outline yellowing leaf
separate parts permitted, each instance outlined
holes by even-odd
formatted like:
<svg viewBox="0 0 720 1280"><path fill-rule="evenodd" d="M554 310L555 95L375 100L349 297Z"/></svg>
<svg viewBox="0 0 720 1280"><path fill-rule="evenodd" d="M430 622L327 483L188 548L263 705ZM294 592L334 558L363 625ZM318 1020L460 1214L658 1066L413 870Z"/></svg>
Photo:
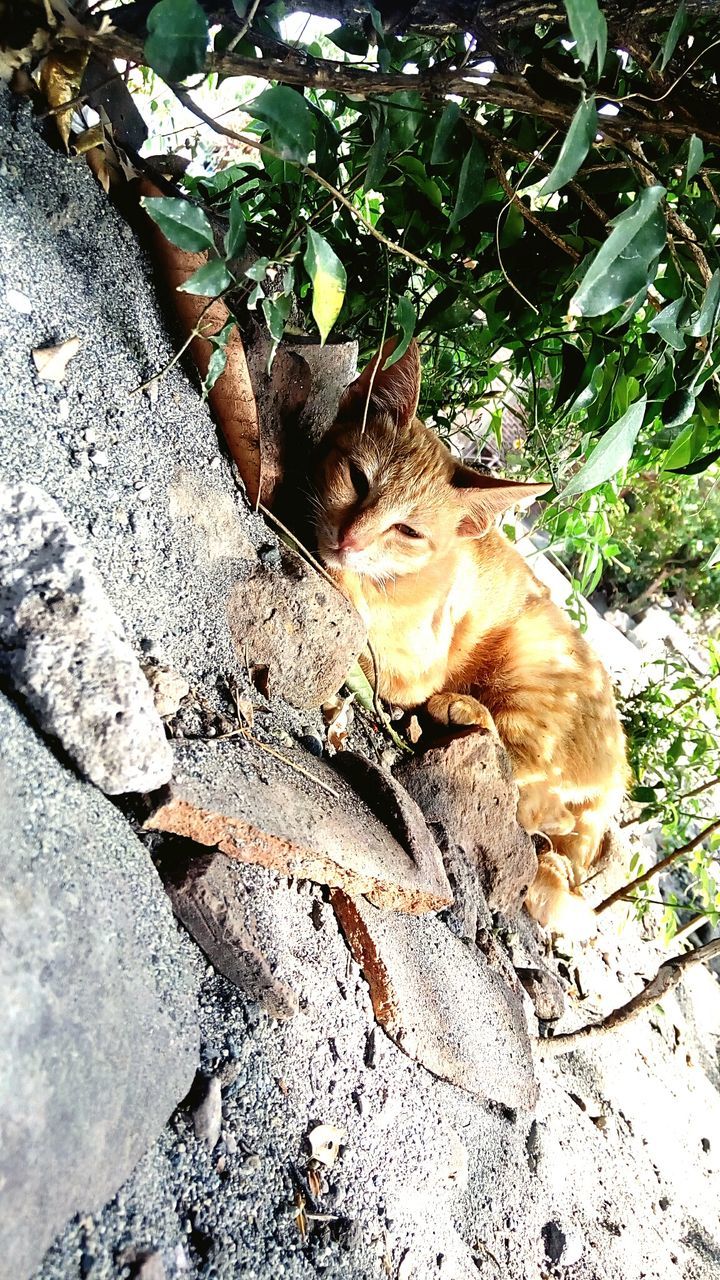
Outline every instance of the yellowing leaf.
<svg viewBox="0 0 720 1280"><path fill-rule="evenodd" d="M345 295L347 280L346 271L339 259L323 236L308 227L307 236L307 247L304 259L304 263L313 286L312 313L319 330L323 346L341 311Z"/></svg>
<svg viewBox="0 0 720 1280"><path fill-rule="evenodd" d="M61 52L56 50L45 58L40 72L40 87L50 107L54 109L77 98L89 55L88 49ZM56 126L67 152L74 107L55 113Z"/></svg>
<svg viewBox="0 0 720 1280"><path fill-rule="evenodd" d="M80 348L80 343L78 337L72 337L59 345L33 350L32 356L38 375L42 380L52 382L63 382L67 365L71 359L76 356Z"/></svg>

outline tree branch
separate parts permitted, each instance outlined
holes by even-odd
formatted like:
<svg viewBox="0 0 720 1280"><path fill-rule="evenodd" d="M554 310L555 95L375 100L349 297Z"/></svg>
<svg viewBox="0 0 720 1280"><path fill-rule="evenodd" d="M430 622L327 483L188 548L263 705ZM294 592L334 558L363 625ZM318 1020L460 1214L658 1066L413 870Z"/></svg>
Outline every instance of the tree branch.
<svg viewBox="0 0 720 1280"><path fill-rule="evenodd" d="M437 67L418 73L386 73L341 62L314 58L294 51L285 58L250 58L227 53L210 57L205 68L229 76L250 76L289 85L359 95L390 95L400 91L413 91L425 98L441 98L454 94L469 100L505 108L562 126L568 126L574 114L574 104L553 102L539 94L519 75L470 76L466 70ZM659 119L639 114L637 109L625 106L621 116L602 120L601 131L610 140L626 141L639 133L686 139L692 131L709 143L720 145L720 132L702 119L682 122L664 117ZM143 47L140 39L115 30L101 34L88 29L85 42L102 49L111 57L143 63Z"/></svg>
<svg viewBox="0 0 720 1280"><path fill-rule="evenodd" d="M716 818L699 833L685 844L673 851L660 861L649 868L635 879L619 888L595 908L595 913L600 914L622 899L634 889L646 883L657 875L665 870L687 854L693 851L720 828L720 818Z"/></svg>
<svg viewBox="0 0 720 1280"><path fill-rule="evenodd" d="M720 937L689 952L672 958L662 963L656 975L640 992L624 1005L612 1012L598 1024L588 1025L574 1032L560 1034L533 1042L538 1056L557 1056L573 1051L629 1022L654 1005L678 985L687 969L699 963L706 963L720 955Z"/></svg>
<svg viewBox="0 0 720 1280"><path fill-rule="evenodd" d="M503 144L493 147L490 153L491 166L511 205L517 207L523 218L558 248L564 252L576 263L580 260L581 255L576 249L556 233L531 210L524 203L511 185L505 173L502 161Z"/></svg>

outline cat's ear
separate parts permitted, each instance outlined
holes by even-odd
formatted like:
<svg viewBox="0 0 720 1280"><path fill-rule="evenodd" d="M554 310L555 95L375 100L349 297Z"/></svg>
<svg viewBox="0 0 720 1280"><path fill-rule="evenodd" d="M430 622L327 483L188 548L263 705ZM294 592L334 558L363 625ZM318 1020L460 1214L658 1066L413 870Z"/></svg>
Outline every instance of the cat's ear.
<svg viewBox="0 0 720 1280"><path fill-rule="evenodd" d="M398 339L390 338L358 377L344 392L340 402L339 415L343 417L358 416L362 419L369 396L368 421L379 412L389 415L397 426L405 426L412 422L416 414L421 384L421 368L419 350L416 342L412 340L403 356L388 368L382 368L395 348Z"/></svg>
<svg viewBox="0 0 720 1280"><path fill-rule="evenodd" d="M547 492L552 486L548 483L525 483L483 474L471 468L458 464L451 480L462 513L458 531L463 536L478 538L485 535L494 524L497 516L514 506L528 501Z"/></svg>

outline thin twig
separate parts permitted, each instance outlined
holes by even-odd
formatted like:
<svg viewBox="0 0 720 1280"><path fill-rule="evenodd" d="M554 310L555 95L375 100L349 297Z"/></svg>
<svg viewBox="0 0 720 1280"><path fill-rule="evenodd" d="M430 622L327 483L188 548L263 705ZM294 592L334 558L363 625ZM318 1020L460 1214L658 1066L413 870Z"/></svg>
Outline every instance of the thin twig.
<svg viewBox="0 0 720 1280"><path fill-rule="evenodd" d="M274 748L262 742L256 738L247 730L241 728L240 733L259 748L312 781L336 799L341 798L338 792L301 765L285 756Z"/></svg>
<svg viewBox="0 0 720 1280"><path fill-rule="evenodd" d="M720 828L720 818L716 818L697 835L648 869L630 882L624 885L595 907L595 913L600 914L625 897L634 889L644 884L665 870L687 854L691 853Z"/></svg>
<svg viewBox="0 0 720 1280"><path fill-rule="evenodd" d="M254 0L239 30L229 43L225 52L228 54L232 54L237 46L246 34L255 17L261 0Z"/></svg>
<svg viewBox="0 0 720 1280"><path fill-rule="evenodd" d="M574 1032L565 1033L532 1042L536 1053L541 1057L565 1054L585 1045L588 1041L595 1040L634 1019L645 1010L653 1006L677 986L687 969L699 963L707 963L720 954L720 937L689 952L672 958L662 963L656 975L640 992L624 1005L612 1012L599 1023L586 1026Z"/></svg>
<svg viewBox="0 0 720 1280"><path fill-rule="evenodd" d="M200 322L206 313L224 294L221 294L214 298L210 298L198 317L196 324L180 347L165 365L147 380L131 390L130 394L137 394L149 388L163 377L177 364L191 344L197 338L206 338L207 336L200 328Z"/></svg>
<svg viewBox="0 0 720 1280"><path fill-rule="evenodd" d="M503 143L491 150L490 156L491 166L511 205L517 207L523 218L558 248L569 256L576 263L580 260L581 254L538 217L520 198L517 191L513 189L505 173L502 161Z"/></svg>
<svg viewBox="0 0 720 1280"><path fill-rule="evenodd" d="M195 103L188 93L177 85L171 85L172 91L184 106L217 133L230 138L261 153L295 166L329 192L337 202L341 203L366 229L372 235L394 253L401 255L427 271L432 269L427 262L377 230L366 216L337 188L315 170L299 161L288 159L271 147L237 131L220 124Z"/></svg>

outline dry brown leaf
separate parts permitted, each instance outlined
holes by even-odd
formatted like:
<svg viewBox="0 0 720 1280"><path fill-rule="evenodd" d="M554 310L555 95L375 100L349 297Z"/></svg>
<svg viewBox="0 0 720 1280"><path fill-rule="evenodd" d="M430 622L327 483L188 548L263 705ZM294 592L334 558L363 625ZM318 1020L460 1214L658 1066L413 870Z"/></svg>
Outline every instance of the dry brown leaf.
<svg viewBox="0 0 720 1280"><path fill-rule="evenodd" d="M407 729L407 736L412 745L414 745L418 742L422 735L422 730L417 716L413 715L410 719Z"/></svg>
<svg viewBox="0 0 720 1280"><path fill-rule="evenodd" d="M302 1239L304 1241L307 1235L307 1218L305 1210L306 1205L305 1198L300 1190L296 1188L294 1194L295 1213L294 1215L297 1227Z"/></svg>
<svg viewBox="0 0 720 1280"><path fill-rule="evenodd" d="M45 381L60 382L64 380L67 364L78 354L80 347L80 342L77 337L73 337L58 345L45 348L33 349L32 356L39 377Z"/></svg>
<svg viewBox="0 0 720 1280"><path fill-rule="evenodd" d="M79 50L54 51L46 57L42 65L40 76L40 87L50 107L57 108L77 98L89 55L88 47ZM56 125L66 151L69 149L69 140L74 107L55 113Z"/></svg>
<svg viewBox="0 0 720 1280"><path fill-rule="evenodd" d="M105 152L102 147L96 147L86 152L86 161L92 172L107 195L109 191L111 180L110 171L108 166Z"/></svg>
<svg viewBox="0 0 720 1280"><path fill-rule="evenodd" d="M234 697L235 704L238 714L245 722L248 728L254 728L254 708L249 699L242 697Z"/></svg>
<svg viewBox="0 0 720 1280"><path fill-rule="evenodd" d="M308 1135L307 1140L309 1144L312 1157L328 1168L332 1168L336 1161L340 1146L346 1136L344 1131L331 1124L322 1124L314 1128Z"/></svg>
<svg viewBox="0 0 720 1280"><path fill-rule="evenodd" d="M327 742L336 752L344 749L352 722L353 715L351 705L354 700L354 695L350 694L344 698L338 695L324 703L321 709L327 728Z"/></svg>
<svg viewBox="0 0 720 1280"><path fill-rule="evenodd" d="M104 138L104 133L102 125L98 123L86 129L74 138L74 150L78 155L87 153L88 151L101 145Z"/></svg>
<svg viewBox="0 0 720 1280"><path fill-rule="evenodd" d="M322 1184L320 1175L316 1168L309 1168L307 1175L307 1179L308 1187L313 1197L317 1199L322 1191Z"/></svg>

